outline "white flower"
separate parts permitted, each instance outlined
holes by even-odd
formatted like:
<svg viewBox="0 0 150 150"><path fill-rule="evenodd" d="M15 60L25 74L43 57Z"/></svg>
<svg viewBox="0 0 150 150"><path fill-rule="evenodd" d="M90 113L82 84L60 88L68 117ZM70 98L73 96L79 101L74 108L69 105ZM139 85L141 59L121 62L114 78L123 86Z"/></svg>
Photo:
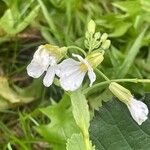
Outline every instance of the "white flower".
<svg viewBox="0 0 150 150"><path fill-rule="evenodd" d="M147 107L145 103L144 105L144 103L133 98L127 103L127 106L131 114L131 115L136 122L140 125L145 121L146 121L148 117L147 116L149 112L149 111Z"/></svg>
<svg viewBox="0 0 150 150"><path fill-rule="evenodd" d="M46 70L47 72L45 76L43 81L44 85L48 87L49 86L52 84L54 79L56 67L57 65L55 57L51 54L49 50L44 47L44 45L40 45L42 46L39 46L38 50L34 53L33 58L31 62L27 67L27 71L28 75L34 78L39 78Z"/></svg>
<svg viewBox="0 0 150 150"><path fill-rule="evenodd" d="M73 91L79 88L83 81L85 74L88 73L88 76L90 80L90 85L91 87L93 83L96 79L96 76L94 72L93 73L93 69L89 63L84 59L80 56L75 54L73 54L73 56L78 58L79 60L80 61L76 61L70 58L63 61L58 65L58 69L56 73L60 78L60 83L63 89L65 89L67 91Z"/></svg>

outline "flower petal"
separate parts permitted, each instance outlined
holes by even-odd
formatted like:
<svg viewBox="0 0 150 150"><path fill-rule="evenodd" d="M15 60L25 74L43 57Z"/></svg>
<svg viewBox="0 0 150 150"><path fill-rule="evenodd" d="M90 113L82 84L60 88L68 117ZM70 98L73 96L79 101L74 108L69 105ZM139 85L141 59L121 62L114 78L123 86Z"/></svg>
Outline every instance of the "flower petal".
<svg viewBox="0 0 150 150"><path fill-rule="evenodd" d="M34 54L33 56L33 60L40 61L43 65L47 65L49 63L51 55L50 57L50 55L48 51L49 50L44 49L42 44L41 46L39 46L37 50Z"/></svg>
<svg viewBox="0 0 150 150"><path fill-rule="evenodd" d="M93 83L96 79L96 75L93 70L93 69L89 63L87 62L89 61L87 61L81 57L82 56L75 54L71 54L75 57L77 57L80 61L81 62L85 64L87 66L88 70L88 76L90 80L90 85L91 87Z"/></svg>
<svg viewBox="0 0 150 150"><path fill-rule="evenodd" d="M80 55L74 54L72 54L72 56L77 57L81 63L85 64L88 68L90 65L87 60L83 59Z"/></svg>
<svg viewBox="0 0 150 150"><path fill-rule="evenodd" d="M41 53L43 46L42 44L41 46L39 46L37 50L35 52L33 56L33 59L38 59L36 60L40 59Z"/></svg>
<svg viewBox="0 0 150 150"><path fill-rule="evenodd" d="M60 77L68 75L73 72L71 71L74 70L75 70L79 68L79 66L81 63L70 58L68 59L63 60L60 64L57 65L56 74L56 75Z"/></svg>
<svg viewBox="0 0 150 150"><path fill-rule="evenodd" d="M73 53L72 56L78 58L80 62L81 62L85 63L85 59L83 59L80 55L76 54Z"/></svg>
<svg viewBox="0 0 150 150"><path fill-rule="evenodd" d="M60 79L60 83L63 89L67 91L73 91L79 88L81 85L83 81L84 77L86 73L84 72L80 72L82 71L79 70L75 71L71 74L67 76L61 77Z"/></svg>
<svg viewBox="0 0 150 150"><path fill-rule="evenodd" d="M91 86L94 81L95 81L96 77L95 73L94 73L92 68L87 61L83 59L80 55L73 54L73 56L78 58L80 62L74 60L70 58L65 60L61 63L58 65L56 73L60 78L60 83L63 88L68 91L68 90L73 91L80 87L80 86L82 83L85 75L88 70L88 75L90 79L90 84ZM84 72L81 68L81 65L84 64L87 66L87 71L85 70Z"/></svg>
<svg viewBox="0 0 150 150"><path fill-rule="evenodd" d="M27 71L28 75L34 78L37 78L41 76L44 72L45 71L46 71L49 65L54 63L54 57L50 55L48 51L45 49L44 49L42 45L40 46L39 46L38 50L34 53L33 58L31 62L27 67Z"/></svg>
<svg viewBox="0 0 150 150"><path fill-rule="evenodd" d="M88 69L88 76L90 80L90 87L91 87L93 83L96 79L96 75L93 70L92 68L90 69Z"/></svg>
<svg viewBox="0 0 150 150"><path fill-rule="evenodd" d="M32 62L27 66L27 71L28 75L34 78L38 78L42 75L45 70L45 68L43 68L43 66L38 62L34 60L30 61Z"/></svg>
<svg viewBox="0 0 150 150"><path fill-rule="evenodd" d="M127 105L128 108L131 114L131 115L136 122L140 125L145 121L146 121L148 117L147 116L149 112L148 108L147 107L145 103L144 105L144 103L133 98L132 98Z"/></svg>
<svg viewBox="0 0 150 150"><path fill-rule="evenodd" d="M55 75L55 66L50 66L48 69L46 74L43 80L43 84L47 87L49 87L53 82Z"/></svg>

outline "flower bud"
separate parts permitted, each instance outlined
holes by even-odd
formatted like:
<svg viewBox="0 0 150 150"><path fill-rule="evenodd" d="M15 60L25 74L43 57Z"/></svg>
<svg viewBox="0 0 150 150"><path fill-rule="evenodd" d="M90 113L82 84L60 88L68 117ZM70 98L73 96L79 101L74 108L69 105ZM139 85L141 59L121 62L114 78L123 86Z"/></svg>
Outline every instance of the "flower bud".
<svg viewBox="0 0 150 150"><path fill-rule="evenodd" d="M138 124L139 125L140 125L148 119L148 115L149 111L147 105L145 104L141 101L137 100L133 98L132 98L128 104L127 105L128 108L132 117Z"/></svg>
<svg viewBox="0 0 150 150"><path fill-rule="evenodd" d="M88 32L85 33L85 38L88 39L90 38L90 33Z"/></svg>
<svg viewBox="0 0 150 150"><path fill-rule="evenodd" d="M94 34L95 32L96 25L94 21L93 20L89 20L91 21L89 22L87 28L89 33Z"/></svg>
<svg viewBox="0 0 150 150"><path fill-rule="evenodd" d="M139 125L140 125L148 119L148 115L149 111L147 105L145 104L141 101L136 100L132 95L129 90L118 84L119 83L112 82L109 86L110 91L121 101L126 104L132 117L138 124Z"/></svg>
<svg viewBox="0 0 150 150"><path fill-rule="evenodd" d="M133 97L130 91L122 86L115 82L111 82L109 86L110 91L121 101L126 104L130 101L130 99L134 98Z"/></svg>
<svg viewBox="0 0 150 150"><path fill-rule="evenodd" d="M102 42L101 48L105 50L109 48L111 43L110 40L106 40L103 44Z"/></svg>
<svg viewBox="0 0 150 150"><path fill-rule="evenodd" d="M101 40L102 43L106 41L108 37L108 34L107 33L103 33L100 40Z"/></svg>
<svg viewBox="0 0 150 150"><path fill-rule="evenodd" d="M100 38L101 34L100 32L96 32L94 35L94 38L97 40Z"/></svg>
<svg viewBox="0 0 150 150"><path fill-rule="evenodd" d="M90 64L92 67L92 68L96 68L103 60L104 59L103 54L104 56L104 51L100 52L96 51L93 51L93 52L89 54L86 58L86 59Z"/></svg>

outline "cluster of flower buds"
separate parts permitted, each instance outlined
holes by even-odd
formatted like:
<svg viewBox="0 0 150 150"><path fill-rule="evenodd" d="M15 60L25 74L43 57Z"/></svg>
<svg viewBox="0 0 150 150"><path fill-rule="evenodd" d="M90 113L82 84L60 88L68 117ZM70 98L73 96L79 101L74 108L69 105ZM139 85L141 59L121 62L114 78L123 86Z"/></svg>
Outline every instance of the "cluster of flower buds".
<svg viewBox="0 0 150 150"><path fill-rule="evenodd" d="M130 91L117 83L113 82L109 85L109 87L110 91L121 101L126 104L131 114L131 115L136 122L140 125L145 121L147 120L149 111L146 105L141 101L136 100L133 96Z"/></svg>
<svg viewBox="0 0 150 150"><path fill-rule="evenodd" d="M108 35L105 33L102 34L102 36L100 32L97 32L95 33L96 24L95 23L92 19L88 24L86 33L85 34L85 38L86 38L84 42L86 48L90 50L91 51L95 49L98 49L105 50L109 48L111 43L110 40L106 39L108 38Z"/></svg>

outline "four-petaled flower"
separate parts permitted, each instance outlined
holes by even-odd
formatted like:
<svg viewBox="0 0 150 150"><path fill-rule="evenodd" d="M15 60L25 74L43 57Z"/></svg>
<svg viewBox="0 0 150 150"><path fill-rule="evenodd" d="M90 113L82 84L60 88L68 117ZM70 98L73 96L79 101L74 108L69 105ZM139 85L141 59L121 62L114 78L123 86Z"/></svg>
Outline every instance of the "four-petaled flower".
<svg viewBox="0 0 150 150"><path fill-rule="evenodd" d="M79 60L80 61L76 61L73 59L72 58L66 59L59 64L57 68L58 68L57 72L56 73L60 78L60 83L63 89L67 91L73 91L79 88L83 81L85 75L88 73L88 76L90 80L90 85L91 87L93 83L96 79L96 76L93 70L93 69L87 60L82 58L81 56L76 54L72 54L73 56L78 58Z"/></svg>
<svg viewBox="0 0 150 150"><path fill-rule="evenodd" d="M55 74L55 72L57 65L55 56L48 50L50 49L47 49L45 45L41 45L41 47L40 45L35 53L34 52L33 58L31 62L27 67L27 71L28 75L34 78L38 78L46 71L47 71L45 76L43 80L43 84L48 87L49 86L53 83L54 78Z"/></svg>
<svg viewBox="0 0 150 150"><path fill-rule="evenodd" d="M149 111L147 107L147 105L146 105L141 101L139 101L133 98L131 98L131 99L127 104L127 106L131 114L131 115L136 122L140 125L149 118L147 116L149 112Z"/></svg>

